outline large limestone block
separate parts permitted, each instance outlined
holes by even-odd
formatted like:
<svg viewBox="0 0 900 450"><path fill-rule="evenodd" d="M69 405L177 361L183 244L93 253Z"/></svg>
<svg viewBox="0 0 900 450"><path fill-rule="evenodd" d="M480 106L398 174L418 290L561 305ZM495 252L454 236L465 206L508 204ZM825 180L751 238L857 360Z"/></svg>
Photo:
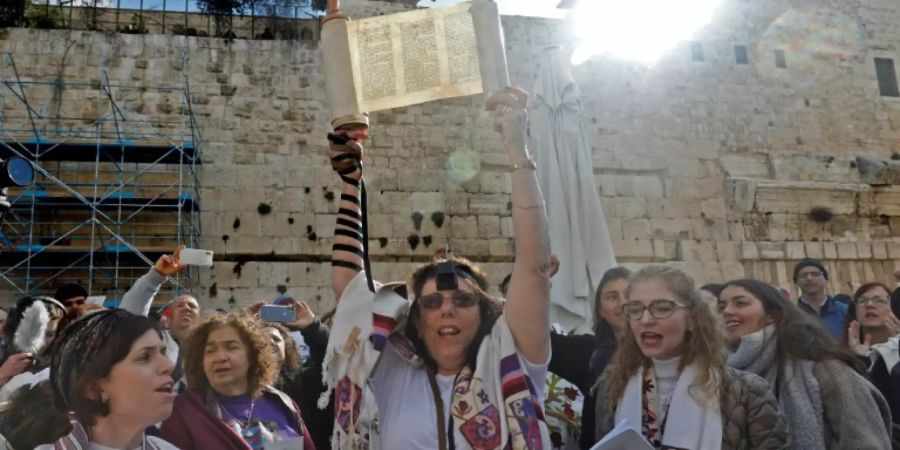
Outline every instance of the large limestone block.
<svg viewBox="0 0 900 450"><path fill-rule="evenodd" d="M807 213L813 207L826 207L834 214L852 215L859 210L860 198L871 190L870 186L861 184L781 181L743 178L729 178L726 183L730 202L737 212L789 213L800 214Z"/></svg>

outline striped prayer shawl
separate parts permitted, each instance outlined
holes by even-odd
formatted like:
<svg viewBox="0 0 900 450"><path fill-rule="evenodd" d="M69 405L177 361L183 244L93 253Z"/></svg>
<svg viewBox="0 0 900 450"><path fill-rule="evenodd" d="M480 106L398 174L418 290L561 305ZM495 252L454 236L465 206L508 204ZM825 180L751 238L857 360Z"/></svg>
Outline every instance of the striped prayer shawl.
<svg viewBox="0 0 900 450"><path fill-rule="evenodd" d="M325 359L323 378L328 387L319 403L327 402L329 394L334 390L336 418L332 446L336 449L371 448L378 432L398 432L394 430L377 430L375 417L366 417L367 382L388 342L399 356L415 367L425 370L421 359L403 333L410 302L394 291L398 284L379 286L374 294L367 289L365 273L361 271L345 289L336 312ZM505 318L502 314L479 348L475 372L467 367L459 374L453 393L451 409L454 419L454 426L466 442L455 442L457 449L514 450L541 450L550 448L549 432L544 419L543 400L538 398L536 386L526 373Z"/></svg>

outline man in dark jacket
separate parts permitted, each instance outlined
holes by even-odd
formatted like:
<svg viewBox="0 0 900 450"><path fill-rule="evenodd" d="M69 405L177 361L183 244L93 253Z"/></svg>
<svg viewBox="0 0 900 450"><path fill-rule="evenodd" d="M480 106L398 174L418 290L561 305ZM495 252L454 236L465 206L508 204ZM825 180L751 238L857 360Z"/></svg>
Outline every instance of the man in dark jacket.
<svg viewBox="0 0 900 450"><path fill-rule="evenodd" d="M837 340L842 341L845 334L844 324L848 309L848 305L833 298L827 294L827 282L829 278L828 272L820 260L807 258L798 262L794 267L793 278L802 293L798 301L798 306L808 313L817 317Z"/></svg>

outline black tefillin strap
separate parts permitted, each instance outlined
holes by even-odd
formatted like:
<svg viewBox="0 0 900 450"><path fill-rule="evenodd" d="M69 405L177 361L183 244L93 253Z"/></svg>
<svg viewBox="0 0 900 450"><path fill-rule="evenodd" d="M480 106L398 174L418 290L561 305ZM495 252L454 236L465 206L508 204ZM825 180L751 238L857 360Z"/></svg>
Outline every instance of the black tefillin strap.
<svg viewBox="0 0 900 450"><path fill-rule="evenodd" d="M363 248L361 252L357 247L344 244L333 244L333 250L339 250L354 253L361 257L363 261L363 268L354 263L332 258L332 265L346 268L357 271L365 270L368 288L371 292L375 291L373 278L371 273L368 246L367 199L367 193L364 179L355 180L347 175L361 169L360 156L352 153L344 153L331 158L333 168L337 171L343 181L356 187L360 190L360 198L345 194L341 194L341 199L357 204L360 208L360 215L351 209L339 208L339 214L359 221L359 226L353 221L339 216L336 223L351 229L336 228L335 234L351 238L361 243ZM342 134L328 133L328 140L337 145L344 145L351 139L347 136Z"/></svg>
<svg viewBox="0 0 900 450"><path fill-rule="evenodd" d="M439 450L455 450L454 425L452 413L445 420L444 415L444 406L438 385L436 381L436 375L430 367L428 373L430 385L434 398L436 408L439 444ZM457 270L457 266L453 262L453 255L452 250L448 246L445 252L445 259L437 264L435 277L436 281L436 287L438 291L450 291L459 289L458 276L466 276L462 269ZM455 378L451 392L451 404L452 402L452 391L455 387L457 381Z"/></svg>

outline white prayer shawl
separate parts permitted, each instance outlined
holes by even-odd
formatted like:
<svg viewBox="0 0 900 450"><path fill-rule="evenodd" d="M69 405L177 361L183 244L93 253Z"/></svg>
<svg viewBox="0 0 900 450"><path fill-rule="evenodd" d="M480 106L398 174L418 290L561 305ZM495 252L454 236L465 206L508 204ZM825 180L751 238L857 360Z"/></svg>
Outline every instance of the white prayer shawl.
<svg viewBox="0 0 900 450"><path fill-rule="evenodd" d="M4 402L9 401L14 393L23 387L35 385L40 382L48 380L50 370L49 367L35 373L27 372L23 372L15 376L0 389L0 402Z"/></svg>
<svg viewBox="0 0 900 450"><path fill-rule="evenodd" d="M319 401L320 408L325 406L332 391L335 396L335 423L332 445L333 449L374 449L380 432L392 432L377 429L376 412L368 388L368 381L385 348L391 347L403 358L415 365L422 364L401 333L410 302L393 291L401 284L376 285L376 294L368 290L365 273L361 272L345 288L335 315L325 356L323 379L328 388ZM543 400L536 397L535 385L546 380L530 380L525 373L505 318L502 314L490 333L482 342L477 357L477 370L470 376L461 373L453 395L454 426L466 438L480 439L480 446L474 446L466 442L455 442L458 450L473 448L489 450L512 449L534 450L550 448L549 432L543 418ZM477 433L490 430L490 437ZM475 394L482 391L487 394L483 398ZM487 422L492 426L474 427Z"/></svg>
<svg viewBox="0 0 900 450"><path fill-rule="evenodd" d="M677 381L669 407L669 412L662 440L663 446L696 450L719 450L722 444L723 432L723 422L718 399L711 399L703 405L699 404L690 393L690 388L699 374L698 368L692 364L683 369ZM636 424L642 424L642 373L639 369L630 379L615 414L615 424L627 419Z"/></svg>
<svg viewBox="0 0 900 450"><path fill-rule="evenodd" d="M874 358L871 356L879 355L884 360L888 374L892 372L893 367L900 363L900 342L900 335L889 338L887 342L872 345L870 352L870 361L874 363Z"/></svg>

